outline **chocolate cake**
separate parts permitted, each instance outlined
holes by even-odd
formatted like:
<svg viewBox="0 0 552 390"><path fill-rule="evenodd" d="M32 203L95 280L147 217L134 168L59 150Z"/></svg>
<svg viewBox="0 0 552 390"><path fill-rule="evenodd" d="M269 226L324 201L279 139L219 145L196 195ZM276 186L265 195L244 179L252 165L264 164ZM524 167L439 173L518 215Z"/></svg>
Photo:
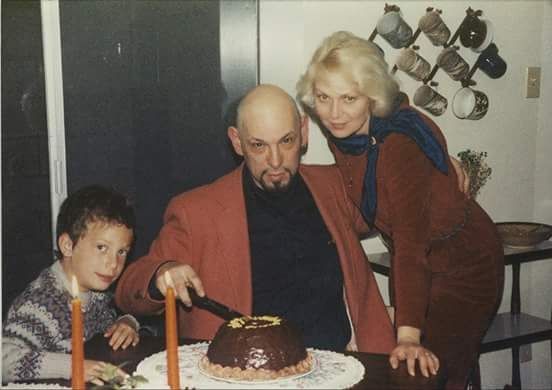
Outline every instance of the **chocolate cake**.
<svg viewBox="0 0 552 390"><path fill-rule="evenodd" d="M226 322L221 326L210 344L206 355L201 362L201 367L213 376L242 380L265 380L283 378L300 374L310 371L312 367L312 358L305 348L301 335L290 323L280 317L270 316L249 317L245 316Z"/></svg>

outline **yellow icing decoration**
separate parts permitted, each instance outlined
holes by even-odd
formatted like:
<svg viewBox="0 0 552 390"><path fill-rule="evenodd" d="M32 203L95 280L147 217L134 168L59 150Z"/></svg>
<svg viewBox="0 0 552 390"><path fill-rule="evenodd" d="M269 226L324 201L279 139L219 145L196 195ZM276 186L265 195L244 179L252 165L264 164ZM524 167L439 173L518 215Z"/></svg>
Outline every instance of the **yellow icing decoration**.
<svg viewBox="0 0 552 390"><path fill-rule="evenodd" d="M281 317L264 315L265 316L253 316L251 317L247 316L235 318L228 322L227 326L231 328L236 329L242 328L249 329L263 328L267 327L280 325L282 321Z"/></svg>

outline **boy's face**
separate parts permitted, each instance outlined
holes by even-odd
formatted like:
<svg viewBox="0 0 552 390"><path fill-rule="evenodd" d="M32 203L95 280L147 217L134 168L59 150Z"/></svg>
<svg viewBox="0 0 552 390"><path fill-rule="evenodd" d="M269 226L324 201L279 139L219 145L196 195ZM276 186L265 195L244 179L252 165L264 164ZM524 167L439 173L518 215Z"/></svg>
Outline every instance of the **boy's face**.
<svg viewBox="0 0 552 390"><path fill-rule="evenodd" d="M84 235L74 244L67 233L60 236L60 248L63 255L64 268L70 279L73 273L77 279L81 291L96 290L105 290L118 278L123 269L133 238L133 231L125 226L97 221L88 224Z"/></svg>

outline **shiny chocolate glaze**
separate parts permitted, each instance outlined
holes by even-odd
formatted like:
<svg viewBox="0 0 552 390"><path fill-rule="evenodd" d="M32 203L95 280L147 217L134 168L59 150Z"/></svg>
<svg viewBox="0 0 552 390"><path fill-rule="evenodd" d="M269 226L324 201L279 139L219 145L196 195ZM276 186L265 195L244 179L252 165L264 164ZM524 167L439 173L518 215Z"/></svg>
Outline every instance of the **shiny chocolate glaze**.
<svg viewBox="0 0 552 390"><path fill-rule="evenodd" d="M210 362L225 367L238 367L242 369L252 368L257 369L277 370L294 365L307 357L307 352L300 334L289 322L279 317L271 316L265 316L249 317L245 316L228 321L220 327L208 348L207 355Z"/></svg>

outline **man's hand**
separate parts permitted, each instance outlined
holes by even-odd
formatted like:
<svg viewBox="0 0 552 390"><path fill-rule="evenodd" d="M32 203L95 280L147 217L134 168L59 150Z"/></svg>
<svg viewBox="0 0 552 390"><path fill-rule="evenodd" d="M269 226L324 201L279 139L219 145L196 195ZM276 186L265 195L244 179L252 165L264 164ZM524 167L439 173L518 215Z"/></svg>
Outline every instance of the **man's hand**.
<svg viewBox="0 0 552 390"><path fill-rule="evenodd" d="M470 182L470 178L467 172L461 162L457 159L449 155L450 160L458 178L458 184L459 190L465 194L469 199L470 195L469 190Z"/></svg>
<svg viewBox="0 0 552 390"><path fill-rule="evenodd" d="M84 360L84 367L85 381L95 384L100 386L111 379L107 375L108 373L106 369L110 364L105 362L93 360ZM128 374L119 368L116 368L115 374L124 378L128 376Z"/></svg>
<svg viewBox="0 0 552 390"><path fill-rule="evenodd" d="M132 346L136 346L139 341L139 335L137 329L135 329L134 325L129 319L122 317L109 327L105 333L103 337L110 338L109 345L115 350L120 348L125 349L132 344Z"/></svg>
<svg viewBox="0 0 552 390"><path fill-rule="evenodd" d="M191 266L175 262L169 262L160 267L156 274L156 286L163 295L166 295L167 285L164 274L168 272L173 283L176 296L181 300L184 305L191 307L192 305L191 299L186 288L191 287L196 291L197 295L201 297L205 296L204 289L201 280Z"/></svg>
<svg viewBox="0 0 552 390"><path fill-rule="evenodd" d="M393 369L398 368L400 361L406 360L407 368L408 371L411 376L415 376L415 363L417 359L421 372L424 377L429 377L429 375L436 375L439 368L439 359L429 350L420 345L420 331L416 328L403 326L398 329L398 337L397 345L390 354L389 362Z"/></svg>

